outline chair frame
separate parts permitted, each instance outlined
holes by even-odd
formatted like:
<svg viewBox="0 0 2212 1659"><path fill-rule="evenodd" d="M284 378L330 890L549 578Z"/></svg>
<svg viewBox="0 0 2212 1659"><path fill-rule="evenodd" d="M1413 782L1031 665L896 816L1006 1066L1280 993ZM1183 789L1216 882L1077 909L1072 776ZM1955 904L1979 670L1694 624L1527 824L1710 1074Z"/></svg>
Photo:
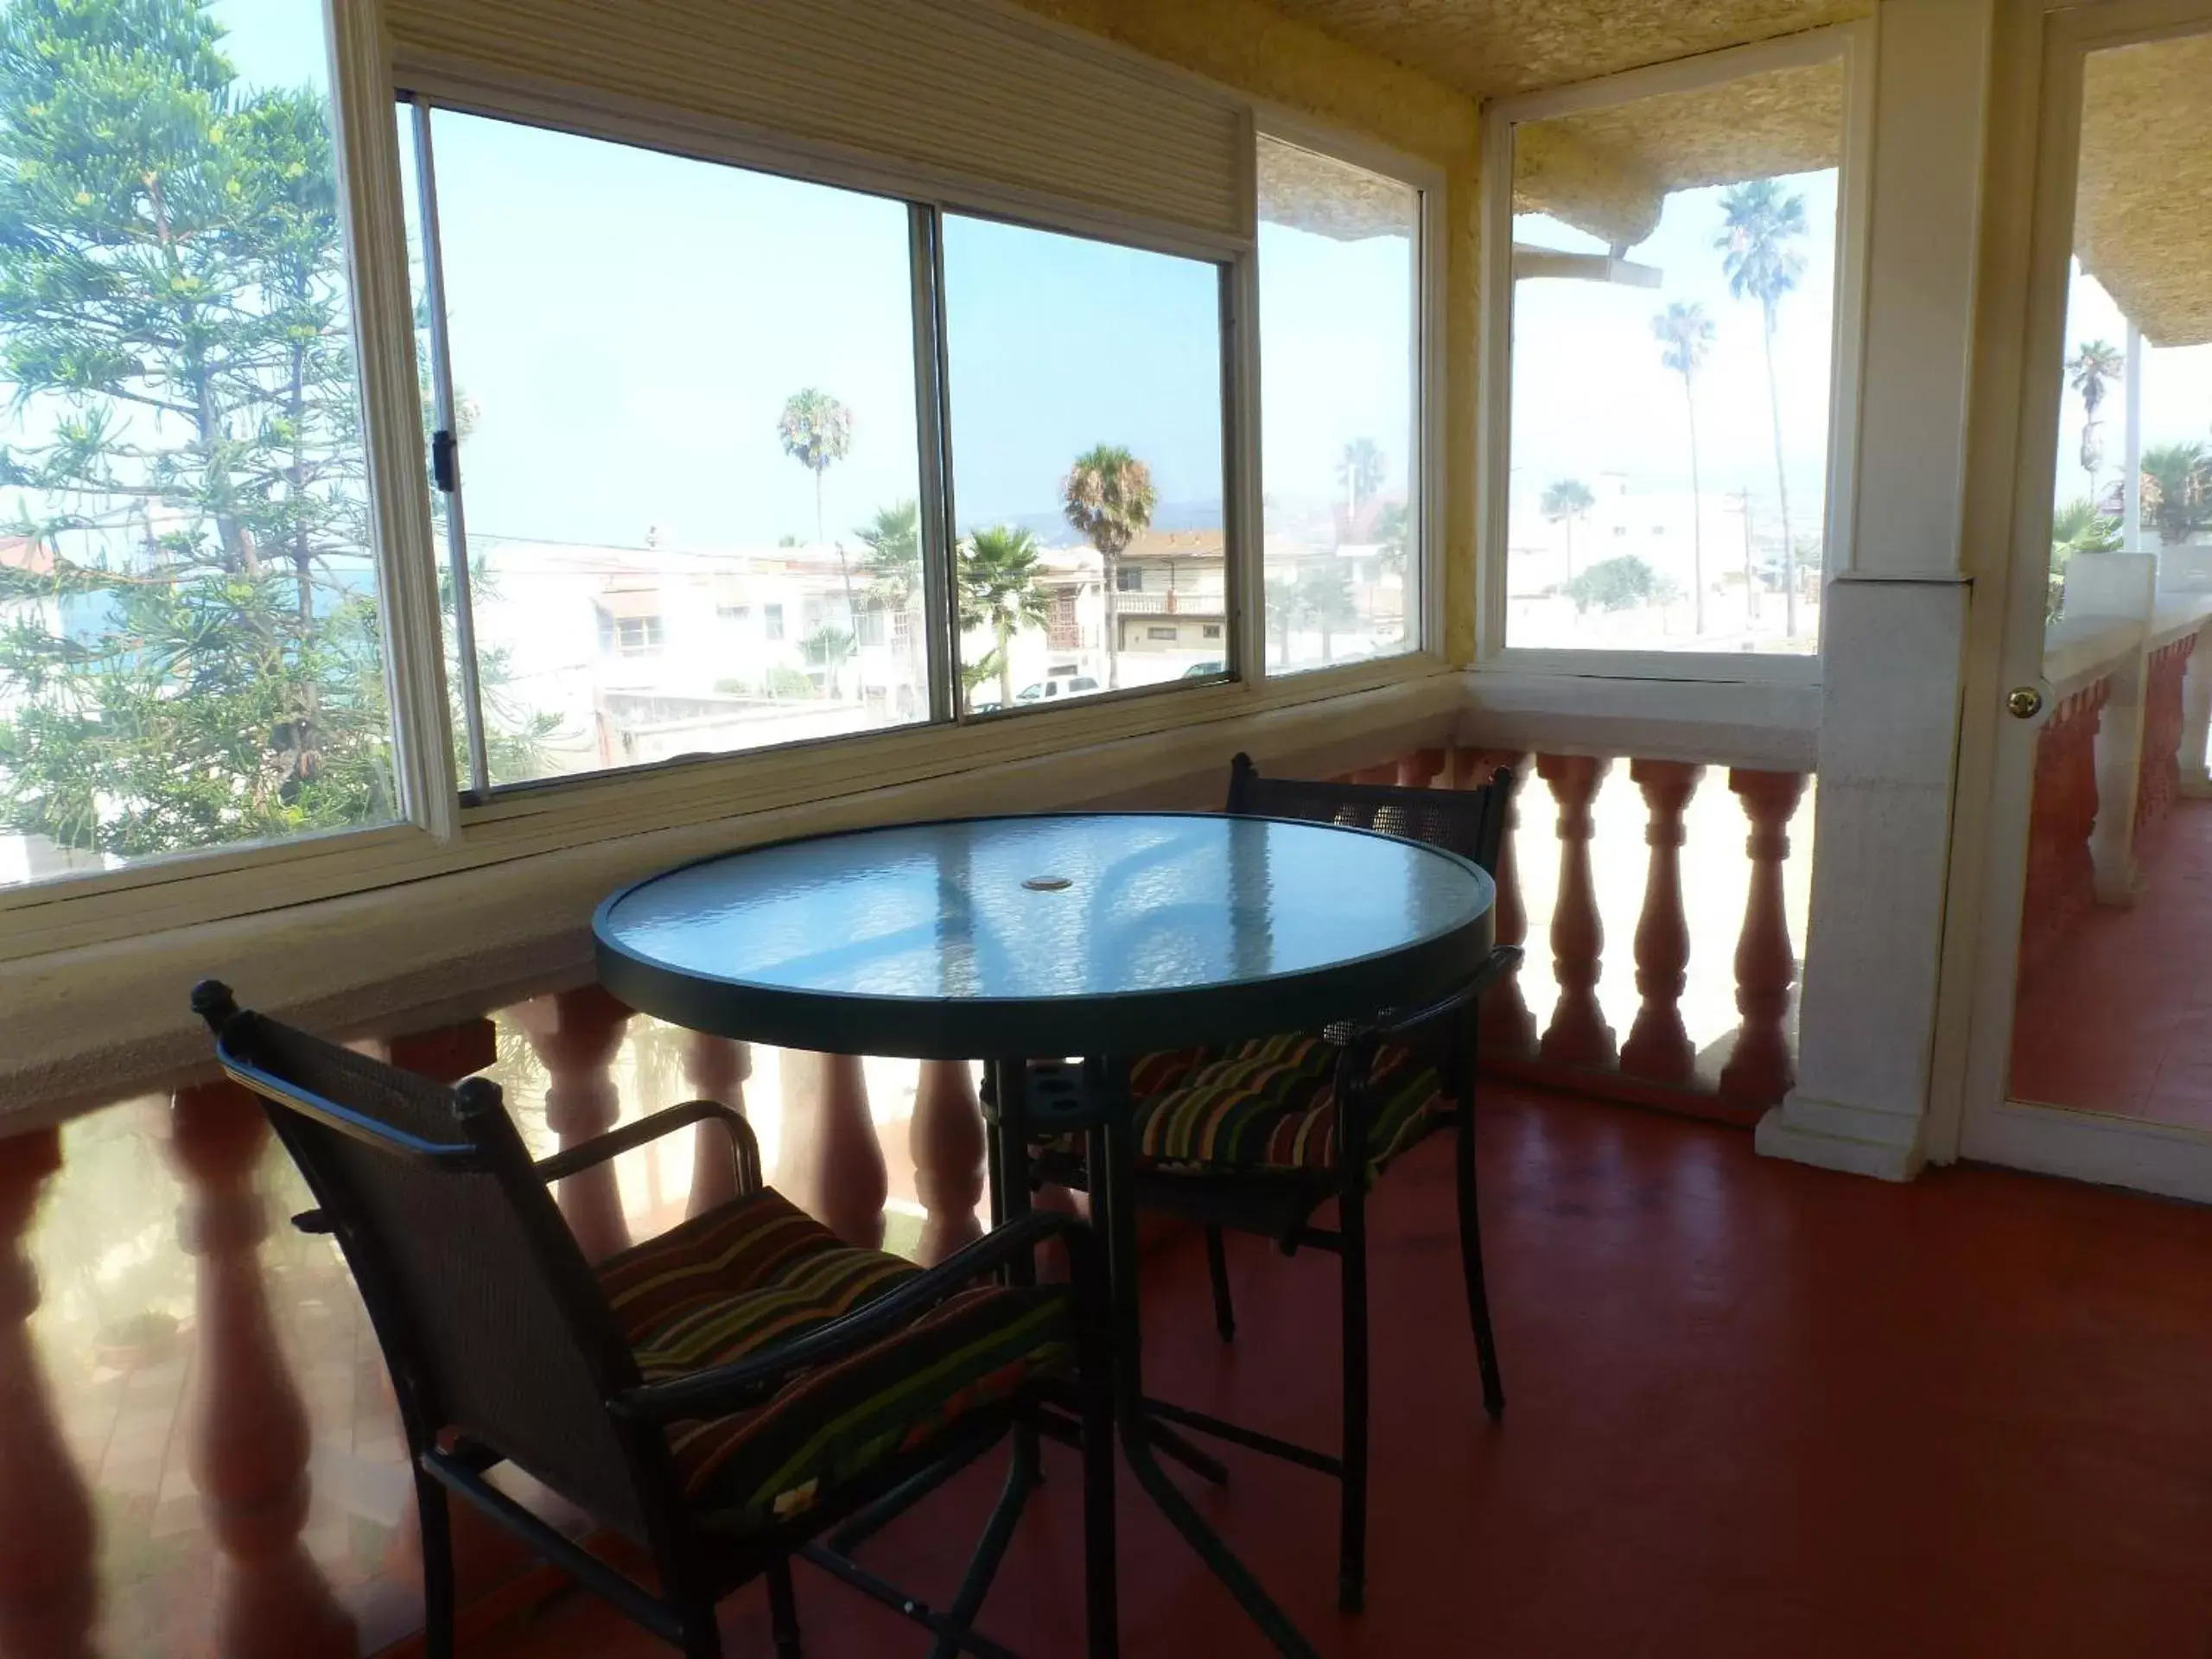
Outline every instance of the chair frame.
<svg viewBox="0 0 2212 1659"><path fill-rule="evenodd" d="M455 1601L448 1497L455 1494L690 1659L722 1659L715 1605L745 1582L766 1577L779 1659L796 1659L800 1649L789 1560L797 1553L932 1631L938 1652L1014 1659L971 1625L1012 1528L1012 1516L995 1513L949 1618L815 1541L842 1522L867 1521L870 1531L1010 1433L1019 1461L1034 1464L1038 1433L1081 1446L1084 1472L1087 1622L1090 1659L1111 1659L1116 1650L1111 1386L1103 1264L1090 1230L1065 1214L1039 1211L998 1229L861 1308L760 1354L648 1385L548 1185L692 1124L716 1122L728 1135L740 1195L763 1190L757 1143L744 1117L711 1100L679 1104L537 1161L531 1159L492 1081L471 1077L450 1090L456 1140L431 1142L287 1079L262 1047L266 1017L239 1008L226 986L209 981L194 988L193 1007L211 1028L224 1071L254 1092L318 1205L295 1224L334 1236L355 1278L391 1372L413 1470L422 1528L427 1659L453 1659ZM493 1177L518 1223L598 1390L636 1491L658 1595L531 1512L484 1478L505 1458L494 1446L449 1433L410 1304L361 1213L347 1177L300 1129L302 1118L421 1166ZM1075 1312L1077 1362L1072 1390L1058 1378L1032 1379L1007 1400L969 1412L924 1447L880 1464L798 1516L735 1543L709 1533L688 1507L662 1426L766 1402L804 1369L845 1357L888 1336L985 1274L1020 1273L1040 1246L1057 1240L1065 1249Z"/></svg>
<svg viewBox="0 0 2212 1659"><path fill-rule="evenodd" d="M1224 1234L1234 1230L1274 1238L1286 1256L1304 1247L1327 1250L1340 1259L1343 1370L1341 1453L1335 1457L1154 1400L1147 1408L1166 1421L1337 1478L1340 1480L1339 1605L1351 1613L1364 1603L1369 1440L1370 1370L1367 1227L1370 1085L1375 1058L1386 1040L1427 1052L1452 1096L1453 1111L1433 1116L1411 1145L1452 1127L1462 1270L1486 1414L1494 1421L1503 1417L1504 1400L1481 1250L1475 1154L1475 1118L1479 997L1522 958L1519 947L1503 944L1451 991L1412 1011L1391 1011L1325 1033L1339 1048L1334 1080L1338 1153L1333 1171L1138 1172L1137 1205L1202 1223L1218 1333L1226 1343L1236 1332ZM1363 829L1382 808L1436 807L1440 791L1389 785L1280 780L1304 805L1319 802L1359 815ZM1451 791L1477 814L1475 862L1494 876L1515 774L1500 768L1480 790ZM1233 816L1309 817L1269 810L1269 786L1247 753L1234 758L1225 811ZM1313 1225L1313 1213L1333 1198L1338 1208L1336 1228ZM1066 1179L1071 1172L1062 1160L1046 1160L1052 1179Z"/></svg>

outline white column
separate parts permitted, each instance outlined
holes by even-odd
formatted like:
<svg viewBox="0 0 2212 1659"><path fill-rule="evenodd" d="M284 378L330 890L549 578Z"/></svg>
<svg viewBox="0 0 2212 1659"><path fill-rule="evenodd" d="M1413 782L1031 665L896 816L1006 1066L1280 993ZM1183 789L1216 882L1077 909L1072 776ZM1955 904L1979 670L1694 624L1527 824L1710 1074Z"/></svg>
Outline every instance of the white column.
<svg viewBox="0 0 2212 1659"><path fill-rule="evenodd" d="M1875 78L1875 119L1859 411L1845 413L1860 436L1847 566L1828 588L1811 900L1803 975L1797 1087L1758 1127L1762 1153L1891 1179L1908 1179L1920 1167L1935 1038L1968 603L1962 555L1993 12L1990 0L1896 0L1883 8Z"/></svg>
<svg viewBox="0 0 2212 1659"><path fill-rule="evenodd" d="M2142 432L2143 340L2139 330L2132 320L2128 322L2126 339L2123 505L2124 519L2124 550L2132 554L2144 551L2142 534L2141 460Z"/></svg>

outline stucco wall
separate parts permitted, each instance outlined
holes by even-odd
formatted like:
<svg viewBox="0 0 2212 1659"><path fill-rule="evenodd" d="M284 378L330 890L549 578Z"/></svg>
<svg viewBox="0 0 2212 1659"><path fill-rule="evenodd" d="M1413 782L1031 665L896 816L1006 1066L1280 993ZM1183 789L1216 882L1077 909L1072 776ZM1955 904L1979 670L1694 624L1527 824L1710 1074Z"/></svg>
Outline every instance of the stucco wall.
<svg viewBox="0 0 2212 1659"><path fill-rule="evenodd" d="M1471 661L1474 647L1476 501L1474 486L1479 302L1479 148L1477 105L1440 82L1285 17L1258 0L1016 0L1028 9L1238 90L1428 160L1446 170L1446 364L1444 458L1446 648L1453 662Z"/></svg>

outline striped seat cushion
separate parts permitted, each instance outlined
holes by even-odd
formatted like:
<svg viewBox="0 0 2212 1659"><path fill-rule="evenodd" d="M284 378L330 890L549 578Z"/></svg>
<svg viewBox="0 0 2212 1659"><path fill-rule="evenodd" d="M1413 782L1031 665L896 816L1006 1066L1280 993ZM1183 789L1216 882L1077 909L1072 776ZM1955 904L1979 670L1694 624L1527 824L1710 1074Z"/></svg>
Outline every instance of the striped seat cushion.
<svg viewBox="0 0 2212 1659"><path fill-rule="evenodd" d="M1148 1091L1135 1088L1141 1158L1154 1166L1208 1170L1332 1170L1338 1161L1336 1069L1341 1048L1319 1036L1291 1035L1255 1040L1211 1054L1191 1051L1148 1057L1133 1069L1133 1078L1170 1077L1168 1085ZM1435 1069L1404 1046L1386 1043L1378 1049L1370 1082L1368 1127L1370 1171L1376 1172L1452 1108Z"/></svg>
<svg viewBox="0 0 2212 1659"><path fill-rule="evenodd" d="M721 1531L753 1532L804 1511L880 1460L918 1445L976 1407L1003 1399L1031 1375L1070 1358L1073 1325L1065 1291L977 1286L957 1294L899 1332L848 1357L802 1372L767 1402L721 1417L671 1423L666 1433L680 1476L701 1519ZM744 1196L606 1261L597 1271L603 1291L649 1384L770 1351L885 1294L920 1270L885 1253L848 1246L772 1189Z"/></svg>

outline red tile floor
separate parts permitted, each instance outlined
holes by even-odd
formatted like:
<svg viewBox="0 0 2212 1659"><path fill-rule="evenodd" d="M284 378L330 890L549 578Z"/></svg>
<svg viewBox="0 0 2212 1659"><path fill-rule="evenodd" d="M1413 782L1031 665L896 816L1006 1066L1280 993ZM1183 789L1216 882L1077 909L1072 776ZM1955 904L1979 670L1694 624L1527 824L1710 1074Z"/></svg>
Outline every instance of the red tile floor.
<svg viewBox="0 0 2212 1659"><path fill-rule="evenodd" d="M1491 1091L1482 1141L1490 1253L1510 1405L1500 1427L1480 1418L1453 1244L1448 1147L1432 1141L1389 1173L1376 1205L1374 1518L1369 1611L1352 1619L1334 1611L1333 1489L1323 1479L1235 1452L1231 1488L1199 1498L1326 1656L2111 1656L2212 1654L2212 1214L2108 1191L1980 1169L1944 1170L1901 1187L1758 1159L1742 1132L1549 1096ZM1146 1316L1154 1391L1327 1446L1338 1399L1332 1262L1231 1246L1241 1328L1232 1348L1213 1337L1200 1256L1179 1244L1154 1257ZM1230 1601L1124 1483L1122 1530L1124 1653L1235 1658L1263 1651ZM1081 1653L1074 1469L1055 1452L1052 1479L1027 1519L982 1620L987 1631L1032 1656ZM926 1596L945 1597L998 1476L988 1464L875 1541L866 1559ZM571 1592L468 1652L476 1659L628 1658L667 1653L590 1598ZM802 1566L801 1611L815 1659L924 1653L919 1633ZM749 1589L723 1608L733 1656L766 1654L763 1600Z"/></svg>
<svg viewBox="0 0 2212 1659"><path fill-rule="evenodd" d="M2025 987L2016 1008L2011 1095L2021 1100L2212 1128L2212 801L2183 799L2151 830L2139 850L2142 894L2132 908L2097 906L2085 914L2049 966Z"/></svg>

